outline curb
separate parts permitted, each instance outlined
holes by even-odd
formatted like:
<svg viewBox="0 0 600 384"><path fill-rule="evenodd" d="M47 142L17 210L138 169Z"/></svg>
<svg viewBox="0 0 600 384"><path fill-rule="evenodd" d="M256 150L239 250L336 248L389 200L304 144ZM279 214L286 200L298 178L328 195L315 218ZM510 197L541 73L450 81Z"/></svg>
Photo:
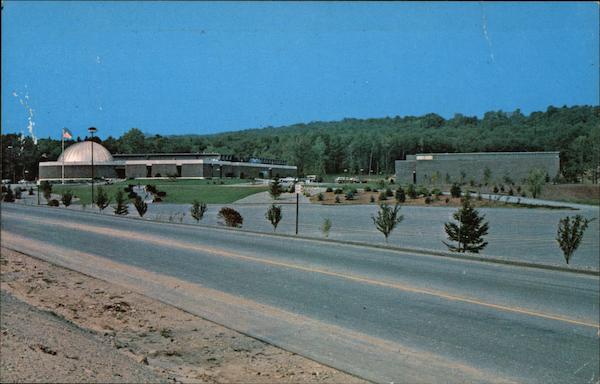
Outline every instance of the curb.
<svg viewBox="0 0 600 384"><path fill-rule="evenodd" d="M261 235L266 236L326 243L356 246L365 248L378 249L394 252L413 253L429 256L434 256L460 260L473 261L494 264L538 269L587 275L600 277L600 270L573 268L545 264L504 259L497 257L486 257L471 253L459 254L430 249L403 247L355 241L347 241L325 238L319 238L307 236L288 234L263 232L239 228L220 227L202 224L175 223L150 220L137 217L125 216L119 219L134 220L153 224L182 226L188 228L202 228L223 231L236 231L242 233ZM19 204L20 206L33 207L50 210L60 209L81 214L86 214L97 215L108 218L115 217L112 215L104 215L98 212L71 210L63 208L50 207L43 205L29 205Z"/></svg>

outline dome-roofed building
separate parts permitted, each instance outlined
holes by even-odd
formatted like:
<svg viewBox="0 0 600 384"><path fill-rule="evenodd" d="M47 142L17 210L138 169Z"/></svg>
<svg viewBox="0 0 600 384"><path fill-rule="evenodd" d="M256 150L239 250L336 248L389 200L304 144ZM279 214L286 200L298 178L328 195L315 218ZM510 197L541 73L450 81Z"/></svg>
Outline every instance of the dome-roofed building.
<svg viewBox="0 0 600 384"><path fill-rule="evenodd" d="M93 149L93 173L95 178L117 179L169 177L196 178L230 177L241 178L266 178L296 176L298 167L287 165L284 161L269 159L257 158L241 159L231 155L224 155L216 153L169 153L147 154L118 154L112 155L105 147L95 142L86 141L73 144L65 149L56 161L39 162L39 180L56 180L83 181L92 179L92 147Z"/></svg>
<svg viewBox="0 0 600 384"><path fill-rule="evenodd" d="M92 145L93 147L93 159L94 163L100 163L113 161L113 158L109 151L103 146L95 142L87 141L76 143L65 149L65 150L58 158L57 162L72 163L91 163L92 159Z"/></svg>

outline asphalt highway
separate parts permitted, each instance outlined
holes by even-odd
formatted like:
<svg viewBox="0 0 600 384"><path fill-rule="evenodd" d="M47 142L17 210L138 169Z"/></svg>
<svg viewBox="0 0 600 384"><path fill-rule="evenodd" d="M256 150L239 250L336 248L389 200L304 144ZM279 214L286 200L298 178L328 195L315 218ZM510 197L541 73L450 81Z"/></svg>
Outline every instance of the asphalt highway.
<svg viewBox="0 0 600 384"><path fill-rule="evenodd" d="M598 331L599 317L600 285L598 277L594 276L501 265L299 239L252 234L224 229L149 222L54 208L2 204L2 245L111 281L123 284L214 321L372 381L383 382L518 382L595 383L599 380L600 340Z"/></svg>

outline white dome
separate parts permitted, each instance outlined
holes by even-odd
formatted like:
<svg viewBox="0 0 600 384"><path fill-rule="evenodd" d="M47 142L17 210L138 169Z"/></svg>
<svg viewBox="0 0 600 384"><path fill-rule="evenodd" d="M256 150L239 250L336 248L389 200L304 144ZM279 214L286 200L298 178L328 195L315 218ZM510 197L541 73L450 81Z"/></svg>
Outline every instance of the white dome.
<svg viewBox="0 0 600 384"><path fill-rule="evenodd" d="M76 143L65 149L65 150L59 157L57 161L62 162L64 157L64 163L81 163L79 162L91 163L92 155L92 144L93 146L93 153L94 163L98 163L112 161L113 158L109 151L104 147L96 142L85 141L83 142Z"/></svg>

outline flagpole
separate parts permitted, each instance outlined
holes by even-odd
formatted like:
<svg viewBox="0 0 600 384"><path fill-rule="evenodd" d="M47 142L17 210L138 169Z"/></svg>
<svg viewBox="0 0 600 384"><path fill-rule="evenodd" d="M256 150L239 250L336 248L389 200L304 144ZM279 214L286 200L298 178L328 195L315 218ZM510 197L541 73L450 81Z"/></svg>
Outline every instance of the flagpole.
<svg viewBox="0 0 600 384"><path fill-rule="evenodd" d="M61 133L62 147L62 183L64 186L64 128L63 128Z"/></svg>

